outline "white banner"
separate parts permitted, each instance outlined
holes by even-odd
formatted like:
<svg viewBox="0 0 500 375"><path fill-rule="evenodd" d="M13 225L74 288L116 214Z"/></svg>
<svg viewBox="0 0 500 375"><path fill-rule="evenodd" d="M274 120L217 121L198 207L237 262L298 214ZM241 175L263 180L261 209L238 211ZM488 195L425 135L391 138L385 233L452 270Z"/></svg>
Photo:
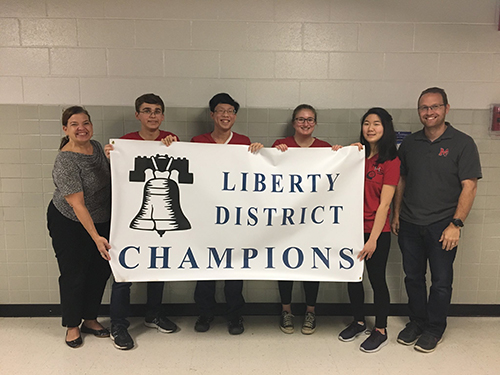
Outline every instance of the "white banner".
<svg viewBox="0 0 500 375"><path fill-rule="evenodd" d="M249 153L248 146L204 144L176 142L168 148L160 142L112 140L115 149L111 153L112 180L111 265L116 281L227 280L234 279L263 280L360 281L364 265L356 257L363 247L363 197L364 151L359 152L356 147L346 147L337 152L327 148L289 149L285 153L273 148L262 149L256 154Z"/></svg>

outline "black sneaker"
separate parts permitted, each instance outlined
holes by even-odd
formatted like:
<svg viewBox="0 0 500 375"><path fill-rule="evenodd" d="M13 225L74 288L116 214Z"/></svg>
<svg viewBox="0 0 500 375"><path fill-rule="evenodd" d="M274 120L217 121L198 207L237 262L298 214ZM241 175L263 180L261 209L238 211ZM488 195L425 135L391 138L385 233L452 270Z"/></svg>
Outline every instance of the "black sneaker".
<svg viewBox="0 0 500 375"><path fill-rule="evenodd" d="M397 342L401 344L409 346L415 343L422 333L424 331L414 322L409 321L406 326L399 334L397 338Z"/></svg>
<svg viewBox="0 0 500 375"><path fill-rule="evenodd" d="M195 323L195 328L194 326L195 331L200 332L205 332L209 330L210 328L210 324L213 320L213 317L199 316L196 322Z"/></svg>
<svg viewBox="0 0 500 375"><path fill-rule="evenodd" d="M286 311L283 311L280 318L280 328L284 333L288 334L292 334L294 331L294 324L293 320L294 316L293 314Z"/></svg>
<svg viewBox="0 0 500 375"><path fill-rule="evenodd" d="M374 328L370 335L360 346L360 350L367 353L371 353L376 352L386 345L388 342L387 329L385 334L383 334L379 331Z"/></svg>
<svg viewBox="0 0 500 375"><path fill-rule="evenodd" d="M151 319L152 318L146 318L144 322L145 326L149 327L150 328L155 328L159 331L163 333L171 333L176 331L177 329L177 325L166 317L167 316L158 316Z"/></svg>
<svg viewBox="0 0 500 375"><path fill-rule="evenodd" d="M113 341L116 348L122 350L128 350L134 348L134 342L132 338L129 334L127 328L123 326L111 326L111 334L110 336Z"/></svg>
<svg viewBox="0 0 500 375"><path fill-rule="evenodd" d="M228 325L228 330L231 335L238 335L243 333L244 331L243 319L242 317L239 317L229 320Z"/></svg>
<svg viewBox="0 0 500 375"><path fill-rule="evenodd" d="M338 336L339 340L346 342L349 342L353 340L358 336L364 332L366 331L366 324L360 325L357 321L353 321L350 325L345 328Z"/></svg>
<svg viewBox="0 0 500 375"><path fill-rule="evenodd" d="M301 331L302 333L307 335L312 334L315 332L316 326L316 318L314 313L310 312L306 312L306 314L304 318L304 320Z"/></svg>
<svg viewBox="0 0 500 375"><path fill-rule="evenodd" d="M414 347L414 349L421 352L428 353L433 352L436 348L438 344L442 342L443 338L438 338L428 332L424 332L417 341Z"/></svg>

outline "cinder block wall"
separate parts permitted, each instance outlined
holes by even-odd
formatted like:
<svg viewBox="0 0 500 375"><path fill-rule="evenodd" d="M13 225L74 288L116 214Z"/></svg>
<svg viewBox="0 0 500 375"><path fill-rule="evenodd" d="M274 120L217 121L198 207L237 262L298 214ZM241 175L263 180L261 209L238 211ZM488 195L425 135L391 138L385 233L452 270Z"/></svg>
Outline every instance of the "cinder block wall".
<svg viewBox="0 0 500 375"><path fill-rule="evenodd" d="M473 136L479 146L484 178L480 181L478 195L466 225L455 265L454 303L487 304L500 303L500 167L500 140L489 135L490 104L500 102L500 32L498 28L498 0L417 1L407 0L263 0L243 1L221 0L123 0L17 0L1 0L0 25L0 304L35 304L58 303L57 266L46 230L45 210L53 191L51 171L61 134L60 118L64 105L81 104L89 108L95 127L95 138L102 142L138 128L133 109L133 99L146 92L156 92L167 104L165 128L178 134L183 141L211 129L206 107L210 96L221 91L229 92L242 106L234 129L269 147L276 138L290 134L291 109L304 102L319 108L319 125L314 135L333 143L347 144L357 139L360 117L368 107L383 106L393 114L397 130L417 130L421 128L415 108L418 94L427 87L437 85L447 90L452 108L448 119L460 129ZM400 254L394 239L388 271L392 302L406 302ZM275 281L245 282L245 294L248 302L275 302L279 300ZM165 302L192 302L193 282L167 283ZM347 302L345 285L322 283L319 302ZM146 297L143 284L133 288L133 303L143 303ZM302 291L296 287L294 300L302 302ZM104 302L110 300L108 288Z"/></svg>

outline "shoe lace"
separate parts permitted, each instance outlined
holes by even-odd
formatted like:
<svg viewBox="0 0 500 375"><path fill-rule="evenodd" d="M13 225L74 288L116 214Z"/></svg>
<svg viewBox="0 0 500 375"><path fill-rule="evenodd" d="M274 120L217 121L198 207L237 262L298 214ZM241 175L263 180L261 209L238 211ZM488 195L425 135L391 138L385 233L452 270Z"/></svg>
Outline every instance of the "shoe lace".
<svg viewBox="0 0 500 375"><path fill-rule="evenodd" d="M283 322L284 326L291 326L292 324L293 315L290 313L285 313L287 314L283 314Z"/></svg>
<svg viewBox="0 0 500 375"><path fill-rule="evenodd" d="M315 316L311 313L307 313L305 317L305 320L303 325L306 327L312 328L314 324L315 318Z"/></svg>

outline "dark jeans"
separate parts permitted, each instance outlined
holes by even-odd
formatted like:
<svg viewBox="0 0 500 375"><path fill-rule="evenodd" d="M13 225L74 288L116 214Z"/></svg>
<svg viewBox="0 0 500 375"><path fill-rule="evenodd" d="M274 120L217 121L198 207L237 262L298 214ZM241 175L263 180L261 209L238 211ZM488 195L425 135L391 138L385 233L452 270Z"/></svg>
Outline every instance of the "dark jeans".
<svg viewBox="0 0 500 375"><path fill-rule="evenodd" d="M319 287L319 282L313 281L304 281L303 283L307 306L315 306L317 298ZM279 291L282 304L286 305L291 304L292 295L293 281L278 281Z"/></svg>
<svg viewBox="0 0 500 375"><path fill-rule="evenodd" d="M216 306L215 295L216 280L208 280L206 281L198 281L196 285L194 296L195 301L201 316L209 317L210 318L214 316L214 311ZM235 319L241 316L245 301L242 294L243 284L243 280L225 280L224 291L227 308L226 315L229 320Z"/></svg>
<svg viewBox="0 0 500 375"><path fill-rule="evenodd" d="M108 261L102 258L94 242L81 223L67 218L59 212L55 206L50 202L47 213L48 227L60 272L59 282L62 317L62 325L66 327L75 327L80 325L82 319L92 320L97 318L105 286L111 272ZM94 223L98 233L105 238L109 238L109 222L105 223Z"/></svg>
<svg viewBox="0 0 500 375"><path fill-rule="evenodd" d="M453 271L453 264L457 251L456 247L450 251L443 250L440 240L443 230L449 225L451 218L428 225L422 226L409 223L401 220L398 238L403 257L403 267L406 275L405 282L409 302L410 320L439 339L445 331L448 312L452 293ZM428 260L431 273L431 284L429 296L427 296L426 279L427 262Z"/></svg>
<svg viewBox="0 0 500 375"><path fill-rule="evenodd" d="M377 241L377 246L375 251L370 259L365 261L365 265L367 269L369 279L374 292L374 302L376 318L375 324L376 328L386 328L390 305L390 296L386 281L386 269L391 240L390 232L382 232ZM364 311L364 288L362 282L348 282L348 291L355 321L364 321L365 316ZM365 232L365 243L368 239L370 234Z"/></svg>
<svg viewBox="0 0 500 375"><path fill-rule="evenodd" d="M112 291L110 305L110 312L111 324L114 326L123 326L127 328L129 327L129 322L127 319L130 315L130 288L132 284L131 282L117 282L115 281L112 286ZM161 314L163 290L164 290L164 282L147 282L147 306L146 319L149 320Z"/></svg>

